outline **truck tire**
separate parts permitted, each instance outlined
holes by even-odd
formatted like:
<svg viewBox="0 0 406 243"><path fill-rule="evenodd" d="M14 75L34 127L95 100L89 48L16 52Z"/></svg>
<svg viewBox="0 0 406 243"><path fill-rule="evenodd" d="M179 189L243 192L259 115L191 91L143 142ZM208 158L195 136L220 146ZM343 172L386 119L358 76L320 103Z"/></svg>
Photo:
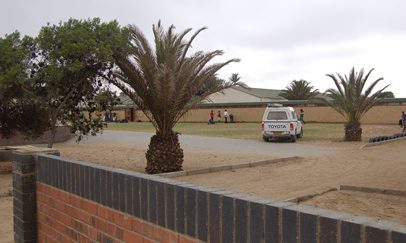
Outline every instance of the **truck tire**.
<svg viewBox="0 0 406 243"><path fill-rule="evenodd" d="M263 136L263 140L266 142L269 142L269 138L265 136Z"/></svg>
<svg viewBox="0 0 406 243"><path fill-rule="evenodd" d="M300 133L298 135L297 133L297 138L302 138L303 136L303 128L302 128Z"/></svg>
<svg viewBox="0 0 406 243"><path fill-rule="evenodd" d="M294 143L296 142L296 135L292 135L291 138L291 142Z"/></svg>

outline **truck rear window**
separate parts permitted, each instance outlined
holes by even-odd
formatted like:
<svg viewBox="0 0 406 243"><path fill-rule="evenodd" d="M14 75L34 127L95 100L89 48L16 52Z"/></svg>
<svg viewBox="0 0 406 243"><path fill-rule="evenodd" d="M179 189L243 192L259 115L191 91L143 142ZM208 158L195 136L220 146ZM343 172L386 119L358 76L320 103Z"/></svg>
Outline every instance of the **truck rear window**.
<svg viewBox="0 0 406 243"><path fill-rule="evenodd" d="M270 120L287 120L287 115L285 111L270 111L268 114L267 119Z"/></svg>

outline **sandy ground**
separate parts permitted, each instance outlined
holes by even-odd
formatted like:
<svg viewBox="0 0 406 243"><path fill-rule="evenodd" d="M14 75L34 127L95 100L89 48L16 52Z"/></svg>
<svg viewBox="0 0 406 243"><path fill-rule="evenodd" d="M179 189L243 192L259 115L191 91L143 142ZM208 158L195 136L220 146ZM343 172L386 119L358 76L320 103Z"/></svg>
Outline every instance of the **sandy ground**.
<svg viewBox="0 0 406 243"><path fill-rule="evenodd" d="M260 196L283 200L324 191L328 189L337 187L341 184L402 190L406 190L406 159L403 151L406 146L406 139L395 142L360 150L362 143L328 142L304 142L307 144L319 146L320 151L334 148L335 152L308 157L301 161L290 162L253 168L184 177L178 179L195 183L218 187ZM331 209L345 211L361 215L367 215L400 222L406 225L406 198L376 194L343 191L327 193L302 203ZM139 144L124 143L120 144L74 144L57 144L55 148L60 149L61 155L74 159L89 161L115 167L143 172L146 164L145 157L146 147ZM205 151L189 148L184 151L185 156L184 169L187 170L212 166L230 164L259 161L278 157L272 155L234 151ZM0 242L12 242L12 197L0 197L0 214L2 218L0 226ZM364 129L364 137L398 132L398 128L393 127L393 131L388 131L388 126L375 126ZM0 175L0 194L7 192L11 186L11 175Z"/></svg>
<svg viewBox="0 0 406 243"><path fill-rule="evenodd" d="M13 232L12 219L13 215L12 204L12 198L11 196L3 197L5 196L0 196L0 213L1 217L0 232L0 242L3 243L10 243L14 242L13 239ZM4 174L0 175L0 195L3 195L9 192L10 189L12 189L12 178L11 174L2 175Z"/></svg>
<svg viewBox="0 0 406 243"><path fill-rule="evenodd" d="M184 177L178 179L198 184L202 184L260 196L283 200L315 193L319 193L331 188L336 188L341 184L402 190L406 190L406 162L404 151L406 140L403 140L360 150L360 143L340 143L341 152L335 154L316 157L309 157L301 161L230 171ZM382 213L375 209L374 197L361 197L361 201L365 203L364 208L359 214L367 214L391 220L399 220L398 215L405 214L406 207L393 207L393 211ZM317 197L320 206L336 209L331 203L320 204L325 196ZM397 205L392 197L383 196L386 200L387 205ZM346 198L337 197L337 204L347 204ZM345 211L352 206L339 208ZM353 208L350 212L358 211ZM374 210L374 214L368 214Z"/></svg>
<svg viewBox="0 0 406 243"><path fill-rule="evenodd" d="M406 225L406 197L402 197L372 193L368 193L348 191L338 191L327 193L319 197L316 197L303 203L323 208L327 208L340 211L344 211L359 215L367 215L375 217L393 220Z"/></svg>
<svg viewBox="0 0 406 243"><path fill-rule="evenodd" d="M13 202L12 197L0 197L0 213L1 217L0 230L0 242L3 243L12 243L14 242L13 237L13 224L12 226L13 218L13 213L12 206Z"/></svg>
<svg viewBox="0 0 406 243"><path fill-rule="evenodd" d="M59 150L62 156L80 160L88 161L115 167L143 172L146 165L145 153L147 149L142 146L131 144L58 144L54 147ZM232 153L228 152L210 151L204 151L193 149L184 150L184 161L183 168L187 170L200 168L204 168L216 165L232 164L257 161L276 158L277 157L261 154L244 153L236 152Z"/></svg>

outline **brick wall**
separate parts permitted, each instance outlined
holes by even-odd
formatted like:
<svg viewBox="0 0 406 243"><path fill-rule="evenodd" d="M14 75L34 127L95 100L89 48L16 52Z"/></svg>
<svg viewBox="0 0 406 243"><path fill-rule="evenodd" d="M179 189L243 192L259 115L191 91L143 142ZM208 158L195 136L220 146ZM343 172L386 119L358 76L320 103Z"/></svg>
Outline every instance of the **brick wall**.
<svg viewBox="0 0 406 243"><path fill-rule="evenodd" d="M124 213L60 190L39 182L37 184L37 192L38 242L68 242L72 241L87 242L157 242L197 242L186 236L181 235L175 232L129 215Z"/></svg>
<svg viewBox="0 0 406 243"><path fill-rule="evenodd" d="M250 122L261 122L265 107L233 107L227 106L225 107L201 108L193 109L184 115L180 120L182 122L207 122L210 117L209 116L211 110L215 111L215 118L219 109L223 116L224 109L228 109L229 113L234 115L235 121ZM406 106L403 104L391 104L387 105L376 105L362 118L361 122L365 124L397 124L397 123L401 116L401 112L406 110ZM344 117L328 106L295 106L294 108L298 115L301 108L305 110L305 121L329 123L341 123L345 122ZM135 120L148 121L147 117L139 110L135 110L134 113Z"/></svg>
<svg viewBox="0 0 406 243"><path fill-rule="evenodd" d="M354 216L350 214L274 200L254 197L219 189L195 185L161 177L105 167L84 162L69 160L55 156L41 155L36 157L36 200L26 200L21 196L22 202L30 202L29 208L35 203L38 227L37 237L40 242L61 242L66 241L95 242L215 242L320 242L328 242L397 243L406 242L406 226L388 221L379 221L375 218ZM30 235L33 222L29 217L27 223L23 220L17 222L16 238L23 238L25 232ZM16 170L35 157L17 156L14 161ZM22 204L15 204L14 209L17 213ZM26 166L25 172L33 174L29 170L33 166Z"/></svg>

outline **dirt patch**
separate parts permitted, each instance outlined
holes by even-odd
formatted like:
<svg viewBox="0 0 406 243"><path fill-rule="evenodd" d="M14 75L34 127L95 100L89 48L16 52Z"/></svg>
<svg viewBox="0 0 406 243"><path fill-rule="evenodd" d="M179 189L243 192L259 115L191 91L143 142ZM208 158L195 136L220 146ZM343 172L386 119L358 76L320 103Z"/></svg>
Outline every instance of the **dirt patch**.
<svg viewBox="0 0 406 243"><path fill-rule="evenodd" d="M13 202L12 197L0 197L0 213L1 217L0 226L0 242L5 243L12 243L14 242L13 237L13 223L12 225L13 219Z"/></svg>
<svg viewBox="0 0 406 243"><path fill-rule="evenodd" d="M331 188L337 187L341 184L345 184L361 186L400 190L406 190L406 181L404 180L406 173L406 165L404 151L406 145L406 141L403 140L392 143L360 150L358 145L361 143L340 143L341 152L335 154L316 157L309 157L298 163L289 163L223 172L201 175L182 177L177 179L194 183L223 188L235 191L283 200L322 192ZM401 212L406 213L406 207L401 207L398 212L394 213L392 219L388 211L387 219L398 220L398 216ZM370 207L366 204L362 213L370 215L368 212L376 211L375 205Z"/></svg>
<svg viewBox="0 0 406 243"><path fill-rule="evenodd" d="M12 190L12 175L11 173L9 174L0 174L0 195L4 195L8 193Z"/></svg>
<svg viewBox="0 0 406 243"><path fill-rule="evenodd" d="M397 221L406 225L406 198L404 197L386 195L382 194L372 193L341 191L334 192L330 192L318 197L313 198L307 201L303 202L303 204L312 205L318 207L325 208L352 213L356 215L367 215L384 219Z"/></svg>
<svg viewBox="0 0 406 243"><path fill-rule="evenodd" d="M59 144L54 147L59 150L62 156L68 157L74 159L92 162L114 167L131 170L143 172L146 165L146 161L145 156L146 148L135 145L123 144ZM257 161L277 158L261 154L243 153L235 152L235 153L212 151L204 151L188 149L184 151L184 160L183 169L188 170L197 169L223 165L236 164L246 162L248 163Z"/></svg>

